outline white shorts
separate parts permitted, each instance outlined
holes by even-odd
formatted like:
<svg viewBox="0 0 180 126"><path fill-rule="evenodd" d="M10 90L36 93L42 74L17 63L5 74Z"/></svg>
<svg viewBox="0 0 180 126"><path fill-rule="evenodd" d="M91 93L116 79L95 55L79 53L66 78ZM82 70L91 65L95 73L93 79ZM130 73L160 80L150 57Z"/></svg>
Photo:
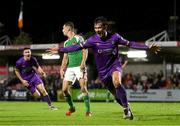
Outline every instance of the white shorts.
<svg viewBox="0 0 180 126"><path fill-rule="evenodd" d="M78 81L82 78L87 80L87 71L86 69L83 73L80 69L80 67L74 67L70 68L67 68L65 74L64 80L72 82L73 85L77 78Z"/></svg>

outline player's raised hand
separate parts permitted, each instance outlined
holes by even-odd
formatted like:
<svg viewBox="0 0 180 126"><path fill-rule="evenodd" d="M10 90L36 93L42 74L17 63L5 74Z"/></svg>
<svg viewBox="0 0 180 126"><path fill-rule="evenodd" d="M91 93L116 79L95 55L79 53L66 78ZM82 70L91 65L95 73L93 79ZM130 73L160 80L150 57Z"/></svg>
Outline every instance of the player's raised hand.
<svg viewBox="0 0 180 126"><path fill-rule="evenodd" d="M58 52L58 48L54 47L52 48L48 48L46 51L47 53L51 55L59 53Z"/></svg>
<svg viewBox="0 0 180 126"><path fill-rule="evenodd" d="M160 45L156 44L157 43L152 43L149 47L150 51L154 52L156 55L161 49Z"/></svg>

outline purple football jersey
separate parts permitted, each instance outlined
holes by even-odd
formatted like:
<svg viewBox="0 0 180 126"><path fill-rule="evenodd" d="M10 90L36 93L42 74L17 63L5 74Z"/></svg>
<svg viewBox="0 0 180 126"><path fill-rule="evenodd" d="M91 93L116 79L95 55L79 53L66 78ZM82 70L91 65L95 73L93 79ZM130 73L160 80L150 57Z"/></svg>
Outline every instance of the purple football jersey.
<svg viewBox="0 0 180 126"><path fill-rule="evenodd" d="M70 47L62 48L58 51L62 52L66 52L75 51L81 49L82 47L85 48L92 48L94 54L95 60L99 74L100 77L102 81L112 75L112 72L116 71L120 71L120 73L122 69L119 57L119 45L123 45L128 46L131 48L140 49L148 49L148 46L131 41L129 41L125 39L117 33L111 34L112 33L108 33L106 38L100 38L99 35L95 34L86 40L85 43L79 45L75 45Z"/></svg>
<svg viewBox="0 0 180 126"><path fill-rule="evenodd" d="M22 78L27 80L31 78L36 72L34 68L32 67L37 67L38 65L37 61L35 57L31 57L29 61L27 61L23 58L25 57L21 57L20 59L16 61L16 67L19 71Z"/></svg>
<svg viewBox="0 0 180 126"><path fill-rule="evenodd" d="M38 67L38 63L35 57L31 57L29 61L27 61L23 58L25 57L21 57L18 61L17 59L16 66L16 67L19 71L21 76L24 80L27 80L29 85L28 88L31 92L33 94L36 90L36 86L39 84L43 83L39 75L38 75L33 67Z"/></svg>

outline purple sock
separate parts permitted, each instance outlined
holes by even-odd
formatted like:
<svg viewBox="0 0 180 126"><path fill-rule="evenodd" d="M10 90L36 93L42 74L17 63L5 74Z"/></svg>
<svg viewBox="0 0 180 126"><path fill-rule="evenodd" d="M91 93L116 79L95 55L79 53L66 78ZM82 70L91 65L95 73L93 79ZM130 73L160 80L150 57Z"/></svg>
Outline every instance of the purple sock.
<svg viewBox="0 0 180 126"><path fill-rule="evenodd" d="M121 85L117 87L116 90L117 99L120 99L121 103L122 103L123 107L127 108L128 107L128 103L126 93L126 91L123 85Z"/></svg>
<svg viewBox="0 0 180 126"><path fill-rule="evenodd" d="M51 101L49 97L49 95L45 95L47 96L43 96L43 100L47 102L50 107L51 105Z"/></svg>
<svg viewBox="0 0 180 126"><path fill-rule="evenodd" d="M123 106L120 99L115 98L118 104L122 106Z"/></svg>

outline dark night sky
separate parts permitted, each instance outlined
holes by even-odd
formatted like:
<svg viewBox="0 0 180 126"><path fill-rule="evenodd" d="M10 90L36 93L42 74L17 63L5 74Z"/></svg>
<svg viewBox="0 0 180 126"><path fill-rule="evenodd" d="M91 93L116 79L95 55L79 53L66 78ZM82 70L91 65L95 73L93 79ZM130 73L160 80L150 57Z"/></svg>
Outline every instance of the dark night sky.
<svg viewBox="0 0 180 126"><path fill-rule="evenodd" d="M159 1L155 0L146 0L142 1L132 0L120 0L122 1L114 0L106 0L107 2L91 0L87 0L83 2L74 1L50 0L24 0L24 9L23 7L24 15L24 25L23 30L31 35L34 43L44 43L59 42L65 39L63 36L61 31L63 23L67 21L73 21L78 31L84 34L89 31L93 29L93 21L95 17L100 16L105 16L109 20L115 20L117 28L119 33L123 35L126 39L144 40L164 30L168 30L168 23L169 17L173 15L173 10L174 0ZM12 38L18 35L19 31L17 26L17 22L19 14L20 6L20 0L3 0L0 4L0 22L4 24L4 28L7 34ZM176 10L178 17L179 15L179 10ZM177 9L179 9L178 6L178 0L177 3Z"/></svg>

